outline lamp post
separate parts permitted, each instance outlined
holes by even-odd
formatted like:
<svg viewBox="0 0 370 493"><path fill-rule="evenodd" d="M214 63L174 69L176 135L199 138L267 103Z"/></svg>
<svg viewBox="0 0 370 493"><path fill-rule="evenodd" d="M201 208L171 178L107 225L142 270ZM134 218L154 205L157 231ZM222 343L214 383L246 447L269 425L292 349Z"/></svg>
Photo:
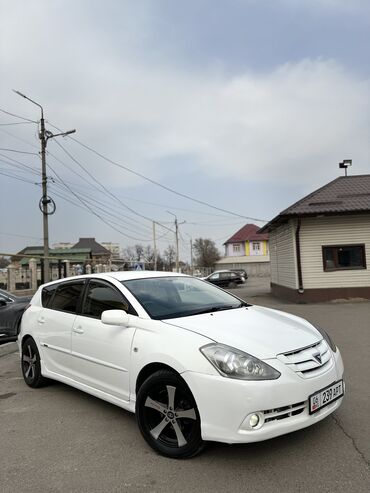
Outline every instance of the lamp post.
<svg viewBox="0 0 370 493"><path fill-rule="evenodd" d="M43 281L47 283L50 279L49 252L49 239L48 216L50 213L48 210L48 205L52 202L47 193L46 155L46 148L48 140L57 136L65 136L74 133L75 129L63 133L53 134L45 129L44 112L42 106L19 91L12 90L18 95L29 101L39 107L41 111L40 129L39 136L41 144L42 179L42 198L40 203L43 216L43 246L44 256L43 265L44 277Z"/></svg>
<svg viewBox="0 0 370 493"><path fill-rule="evenodd" d="M347 168L350 166L352 166L352 159L346 159L339 163L339 168L343 169L344 167L345 171L345 175L347 178Z"/></svg>

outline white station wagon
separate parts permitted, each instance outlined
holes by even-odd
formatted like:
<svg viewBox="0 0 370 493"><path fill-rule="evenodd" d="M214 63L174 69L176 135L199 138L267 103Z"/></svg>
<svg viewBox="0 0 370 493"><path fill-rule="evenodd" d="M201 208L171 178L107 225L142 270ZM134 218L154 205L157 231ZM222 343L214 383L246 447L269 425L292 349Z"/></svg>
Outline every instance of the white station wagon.
<svg viewBox="0 0 370 493"><path fill-rule="evenodd" d="M344 394L343 365L340 352L325 331L296 316L274 310L251 305L221 289L199 279L179 274L159 272L117 272L71 278L46 284L39 288L23 316L18 342L20 348L22 372L26 383L31 387L40 387L49 379L58 380L136 413L139 428L147 443L160 454L175 458L185 458L197 454L208 440L229 443L245 443L265 440L309 426L323 419L339 407Z"/></svg>

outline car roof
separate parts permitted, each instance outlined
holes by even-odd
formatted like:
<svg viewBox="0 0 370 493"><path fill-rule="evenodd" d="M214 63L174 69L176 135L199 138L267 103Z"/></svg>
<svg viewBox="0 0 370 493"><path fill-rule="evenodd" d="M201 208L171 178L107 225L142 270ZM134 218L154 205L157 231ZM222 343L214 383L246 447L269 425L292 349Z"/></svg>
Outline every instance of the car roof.
<svg viewBox="0 0 370 493"><path fill-rule="evenodd" d="M155 271L118 271L116 272L110 272L95 274L73 276L46 283L42 286L49 285L59 283L65 281L71 281L81 279L97 279L108 280L113 279L121 281L151 278L170 277L189 277L184 274L171 272Z"/></svg>

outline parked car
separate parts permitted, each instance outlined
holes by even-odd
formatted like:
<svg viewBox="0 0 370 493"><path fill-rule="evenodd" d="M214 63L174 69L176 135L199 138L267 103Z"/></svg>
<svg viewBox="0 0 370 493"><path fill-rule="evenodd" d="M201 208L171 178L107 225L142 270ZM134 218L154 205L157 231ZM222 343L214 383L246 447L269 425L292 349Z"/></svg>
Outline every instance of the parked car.
<svg viewBox="0 0 370 493"><path fill-rule="evenodd" d="M220 270L214 272L208 276L203 278L202 279L223 288L234 288L241 284L245 284L245 278L239 274L236 273L229 270Z"/></svg>
<svg viewBox="0 0 370 493"><path fill-rule="evenodd" d="M243 269L230 269L231 272L234 272L242 276L246 280L248 279L248 275L246 271Z"/></svg>
<svg viewBox="0 0 370 493"><path fill-rule="evenodd" d="M31 299L31 296L23 297L19 297L0 289L0 343L16 340L19 330L20 321L25 308L29 303Z"/></svg>
<svg viewBox="0 0 370 493"><path fill-rule="evenodd" d="M18 340L23 376L27 385L35 388L44 385L48 379L58 380L135 413L140 431L149 445L159 453L172 458L190 457L200 452L206 441L244 443L264 440L307 427L325 418L340 406L344 394L343 365L339 350L325 331L296 316L274 310L250 305L239 298L211 284L190 276L164 272L132 271L79 276L46 284L39 288L23 316Z"/></svg>

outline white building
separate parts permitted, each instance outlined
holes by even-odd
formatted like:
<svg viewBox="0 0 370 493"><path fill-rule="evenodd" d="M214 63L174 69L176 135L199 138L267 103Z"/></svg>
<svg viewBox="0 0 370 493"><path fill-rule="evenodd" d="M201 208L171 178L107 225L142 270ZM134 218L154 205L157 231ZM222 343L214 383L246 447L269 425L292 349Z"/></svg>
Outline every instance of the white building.
<svg viewBox="0 0 370 493"><path fill-rule="evenodd" d="M322 301L341 298L361 298L370 299L370 271L367 264L370 259L370 175L359 175L338 178L305 197L282 212L259 231L269 232L271 271L271 286L273 294L297 301Z"/></svg>
<svg viewBox="0 0 370 493"><path fill-rule="evenodd" d="M120 247L119 243L105 242L101 242L101 245L112 253L112 259L120 258L121 257L120 252Z"/></svg>

